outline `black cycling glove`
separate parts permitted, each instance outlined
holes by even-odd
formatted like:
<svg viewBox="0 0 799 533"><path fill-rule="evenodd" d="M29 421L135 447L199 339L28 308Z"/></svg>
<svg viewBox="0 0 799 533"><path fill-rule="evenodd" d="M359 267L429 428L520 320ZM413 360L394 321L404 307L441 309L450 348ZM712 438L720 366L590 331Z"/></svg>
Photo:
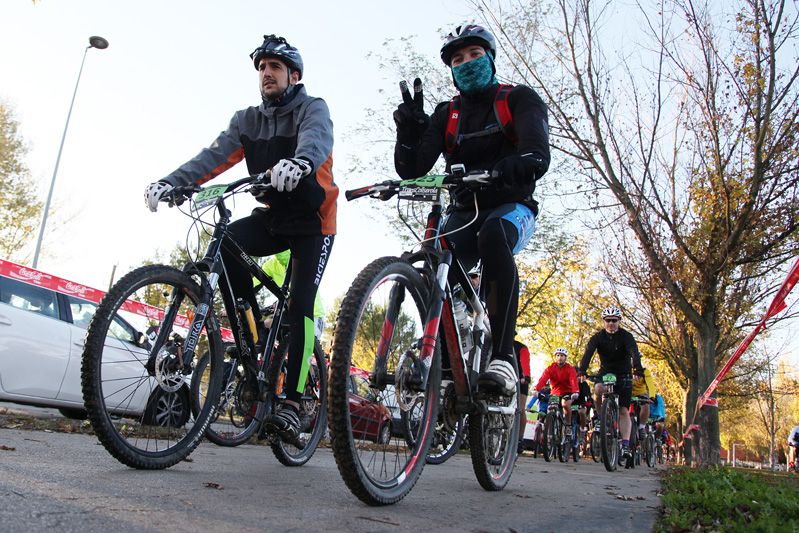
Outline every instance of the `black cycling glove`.
<svg viewBox="0 0 799 533"><path fill-rule="evenodd" d="M507 186L512 188L517 187L531 187L534 189L536 180L540 170L544 165L543 160L531 154L514 154L504 158L497 163L492 170L492 175L499 178Z"/></svg>
<svg viewBox="0 0 799 533"><path fill-rule="evenodd" d="M428 127L430 123L430 118L424 111L424 102L422 86L422 82L420 78L414 79L414 95L411 96L406 80L400 81L400 88L403 101L394 112L393 116L396 125L397 139L400 144L408 146L412 146L417 144Z"/></svg>

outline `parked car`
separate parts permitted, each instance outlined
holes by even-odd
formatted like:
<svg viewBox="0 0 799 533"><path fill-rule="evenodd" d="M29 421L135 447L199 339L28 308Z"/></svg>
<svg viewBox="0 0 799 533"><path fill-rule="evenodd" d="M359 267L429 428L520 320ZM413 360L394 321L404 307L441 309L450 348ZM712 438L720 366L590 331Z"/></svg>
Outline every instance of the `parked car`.
<svg viewBox="0 0 799 533"><path fill-rule="evenodd" d="M73 294L102 293L93 289L66 281L36 270L0 260L0 400L43 407L53 407L69 418L82 419L86 417L81 386L81 361L86 330L98 304ZM144 422L156 425L180 427L188 421L190 413L188 379L175 392L166 392L152 382L152 386L140 387L141 393L126 402L124 412L128 414L144 415ZM130 357L131 350L146 355L150 346L147 337L122 317L116 316L114 320L115 335L119 340L120 361L124 361L118 370L129 376L143 369L142 365Z"/></svg>
<svg viewBox="0 0 799 533"><path fill-rule="evenodd" d="M351 366L349 385L349 393L350 419L354 435L358 438L371 440L380 444L388 443L392 435L391 414L386 406L376 397L374 392L369 387L369 376L367 371Z"/></svg>

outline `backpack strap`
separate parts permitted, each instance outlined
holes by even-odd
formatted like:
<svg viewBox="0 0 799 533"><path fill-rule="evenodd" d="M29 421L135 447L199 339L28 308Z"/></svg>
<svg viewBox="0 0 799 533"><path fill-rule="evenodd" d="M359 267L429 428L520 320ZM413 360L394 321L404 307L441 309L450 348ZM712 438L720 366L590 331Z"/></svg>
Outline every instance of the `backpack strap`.
<svg viewBox="0 0 799 533"><path fill-rule="evenodd" d="M518 139L513 124L513 118L508 105L508 95L514 86L505 84L499 86L495 96L494 107L496 117L499 125L505 135L514 145L518 143Z"/></svg>
<svg viewBox="0 0 799 533"><path fill-rule="evenodd" d="M445 149L447 154L452 154L455 150L458 144L460 113L460 99L457 95L449 102L448 115L448 121L445 136Z"/></svg>
<svg viewBox="0 0 799 533"><path fill-rule="evenodd" d="M491 128L462 136L459 131L460 115L460 99L457 95L450 101L448 111L448 121L445 136L445 150L448 155L454 153L462 138L468 138L492 135L499 130L515 145L518 141L513 123L513 118L508 105L508 95L515 86L503 84L498 87L494 102L494 111L498 127Z"/></svg>

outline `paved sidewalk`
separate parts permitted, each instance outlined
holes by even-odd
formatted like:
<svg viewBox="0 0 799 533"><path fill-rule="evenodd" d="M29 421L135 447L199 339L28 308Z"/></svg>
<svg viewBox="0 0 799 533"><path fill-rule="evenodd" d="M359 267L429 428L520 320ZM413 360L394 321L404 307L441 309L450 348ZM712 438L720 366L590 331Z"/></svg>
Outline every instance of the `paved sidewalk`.
<svg viewBox="0 0 799 533"><path fill-rule="evenodd" d="M522 456L508 486L503 492L485 492L474 479L469 454L459 454L443 465L428 465L412 493L396 506L370 508L352 496L341 479L330 450L322 448L306 466L288 469L276 462L269 447L250 445L227 449L203 442L187 461L164 471L138 471L125 467L112 458L93 436L0 428L0 530L5 531L181 531L341 531L353 532L397 531L558 531L650 531L657 515L659 476L647 467L607 474L602 465L590 461L562 464Z"/></svg>

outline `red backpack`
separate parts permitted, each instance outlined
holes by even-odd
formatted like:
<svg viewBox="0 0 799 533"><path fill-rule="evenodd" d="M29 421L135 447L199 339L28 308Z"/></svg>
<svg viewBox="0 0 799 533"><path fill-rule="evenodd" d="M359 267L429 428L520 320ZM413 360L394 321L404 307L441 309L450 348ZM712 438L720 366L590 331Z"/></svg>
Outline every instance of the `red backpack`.
<svg viewBox="0 0 799 533"><path fill-rule="evenodd" d="M460 111L460 97L456 95L449 104L449 117L445 137L445 148L447 154L452 154L463 139L491 135L500 131L515 145L518 141L513 124L512 116L508 104L508 95L514 86L500 83L494 98L494 110L498 125L488 129L464 135L459 135Z"/></svg>

